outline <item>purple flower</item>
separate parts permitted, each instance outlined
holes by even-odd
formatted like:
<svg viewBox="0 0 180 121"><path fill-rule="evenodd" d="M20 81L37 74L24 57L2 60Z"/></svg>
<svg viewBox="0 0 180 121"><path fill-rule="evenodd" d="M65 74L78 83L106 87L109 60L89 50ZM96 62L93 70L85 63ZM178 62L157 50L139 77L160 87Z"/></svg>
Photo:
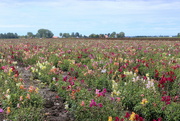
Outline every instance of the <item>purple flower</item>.
<svg viewBox="0 0 180 121"><path fill-rule="evenodd" d="M3 113L4 111L1 107L0 109L0 113Z"/></svg>
<svg viewBox="0 0 180 121"><path fill-rule="evenodd" d="M101 90L96 89L95 95L96 94L99 98L101 96L105 96L105 94L107 91L105 87L102 91L103 92L98 92Z"/></svg>
<svg viewBox="0 0 180 121"><path fill-rule="evenodd" d="M111 98L110 96L110 100L113 101L116 99L112 97Z"/></svg>
<svg viewBox="0 0 180 121"><path fill-rule="evenodd" d="M63 76L63 81L66 81L67 80L67 76L65 76L64 78Z"/></svg>
<svg viewBox="0 0 180 121"><path fill-rule="evenodd" d="M105 87L102 92L105 94L107 91Z"/></svg>
<svg viewBox="0 0 180 121"><path fill-rule="evenodd" d="M89 107L94 107L92 106L100 107L100 108L104 106L102 105L104 104L100 103L97 104L93 98L90 103Z"/></svg>
<svg viewBox="0 0 180 121"><path fill-rule="evenodd" d="M93 98L90 103L89 107L96 106L98 105L96 103Z"/></svg>

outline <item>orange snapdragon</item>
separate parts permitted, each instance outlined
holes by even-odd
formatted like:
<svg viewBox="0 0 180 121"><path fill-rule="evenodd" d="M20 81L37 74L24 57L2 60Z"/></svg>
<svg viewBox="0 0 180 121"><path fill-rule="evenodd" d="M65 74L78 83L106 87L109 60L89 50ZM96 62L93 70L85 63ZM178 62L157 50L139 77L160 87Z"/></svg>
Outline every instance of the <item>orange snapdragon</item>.
<svg viewBox="0 0 180 121"><path fill-rule="evenodd" d="M80 105L83 106L85 106L85 102L83 100Z"/></svg>
<svg viewBox="0 0 180 121"><path fill-rule="evenodd" d="M7 107L7 109L6 113L9 114L11 111L10 107Z"/></svg>
<svg viewBox="0 0 180 121"><path fill-rule="evenodd" d="M27 94L26 98L29 99L30 99L30 94Z"/></svg>

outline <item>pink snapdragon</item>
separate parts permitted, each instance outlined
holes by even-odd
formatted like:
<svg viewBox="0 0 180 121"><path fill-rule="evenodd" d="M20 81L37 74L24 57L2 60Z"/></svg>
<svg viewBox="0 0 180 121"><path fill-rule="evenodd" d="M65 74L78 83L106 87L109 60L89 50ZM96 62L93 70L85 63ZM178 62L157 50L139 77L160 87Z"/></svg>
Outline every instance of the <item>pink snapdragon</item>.
<svg viewBox="0 0 180 121"><path fill-rule="evenodd" d="M107 91L105 87L100 93L100 90L96 89L95 95L96 93L97 97L104 96L105 96L105 94Z"/></svg>
<svg viewBox="0 0 180 121"><path fill-rule="evenodd" d="M89 107L91 107L95 106L96 107L100 107L100 108L104 106L102 105L104 104L100 103L97 104L93 98L90 103Z"/></svg>
<svg viewBox="0 0 180 121"><path fill-rule="evenodd" d="M90 103L89 107L97 106L97 104L94 100L93 98Z"/></svg>
<svg viewBox="0 0 180 121"><path fill-rule="evenodd" d="M3 113L4 111L1 107L0 109L0 113Z"/></svg>

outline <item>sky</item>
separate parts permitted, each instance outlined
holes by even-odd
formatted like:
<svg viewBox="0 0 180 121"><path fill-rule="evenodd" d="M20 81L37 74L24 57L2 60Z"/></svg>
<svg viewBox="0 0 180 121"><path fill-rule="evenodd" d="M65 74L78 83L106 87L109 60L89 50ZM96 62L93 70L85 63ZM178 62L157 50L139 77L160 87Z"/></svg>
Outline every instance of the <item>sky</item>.
<svg viewBox="0 0 180 121"><path fill-rule="evenodd" d="M138 36L145 35L149 36L160 35L167 35L171 36L180 33L180 0L0 0L0 33L7 33L9 32L16 33L19 35L25 35L29 32L37 33L38 29L47 29L53 32L55 36L59 36L59 33L66 33L78 32L83 35L89 35L93 33L98 34L103 34L115 32L124 32L126 36Z"/></svg>

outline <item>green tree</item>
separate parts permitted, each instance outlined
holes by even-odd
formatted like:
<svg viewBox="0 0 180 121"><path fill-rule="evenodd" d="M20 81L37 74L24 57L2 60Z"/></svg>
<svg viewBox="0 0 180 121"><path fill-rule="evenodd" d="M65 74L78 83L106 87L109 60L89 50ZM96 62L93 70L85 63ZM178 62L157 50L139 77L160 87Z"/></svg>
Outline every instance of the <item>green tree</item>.
<svg viewBox="0 0 180 121"><path fill-rule="evenodd" d="M4 36L1 32L0 37L1 40L2 38L3 40Z"/></svg>
<svg viewBox="0 0 180 121"><path fill-rule="evenodd" d="M103 34L99 34L99 38L105 38L105 35Z"/></svg>
<svg viewBox="0 0 180 121"><path fill-rule="evenodd" d="M75 34L76 39L77 38L81 37L80 36L80 35L77 31Z"/></svg>
<svg viewBox="0 0 180 121"><path fill-rule="evenodd" d="M9 39L18 38L18 37L17 33L13 33L7 32L9 33L3 33L5 34L1 33L0 36L0 38L3 39Z"/></svg>
<svg viewBox="0 0 180 121"><path fill-rule="evenodd" d="M62 37L63 33L59 33L59 36Z"/></svg>
<svg viewBox="0 0 180 121"><path fill-rule="evenodd" d="M96 34L92 33L94 34L90 34L89 37L90 38L96 38Z"/></svg>
<svg viewBox="0 0 180 121"><path fill-rule="evenodd" d="M83 35L81 34L80 33L79 38L83 38Z"/></svg>
<svg viewBox="0 0 180 121"><path fill-rule="evenodd" d="M52 38L54 34L49 30L47 29L39 29L36 35L38 38Z"/></svg>
<svg viewBox="0 0 180 121"><path fill-rule="evenodd" d="M75 33L73 31L71 34L72 39L73 38L75 37Z"/></svg>
<svg viewBox="0 0 180 121"><path fill-rule="evenodd" d="M14 35L15 38L19 38L18 34L16 32Z"/></svg>
<svg viewBox="0 0 180 121"><path fill-rule="evenodd" d="M63 33L62 37L65 38L70 38L72 36L68 33Z"/></svg>
<svg viewBox="0 0 180 121"><path fill-rule="evenodd" d="M8 38L7 37L7 34L5 32L4 34L4 39Z"/></svg>
<svg viewBox="0 0 180 121"><path fill-rule="evenodd" d="M121 33L117 34L117 38L124 38L125 37L125 33L123 32L119 32Z"/></svg>
<svg viewBox="0 0 180 121"><path fill-rule="evenodd" d="M13 38L13 33L8 33L6 34L7 38Z"/></svg>
<svg viewBox="0 0 180 121"><path fill-rule="evenodd" d="M110 35L110 38L116 38L116 32L112 32Z"/></svg>
<svg viewBox="0 0 180 121"><path fill-rule="evenodd" d="M179 34L178 32L177 37L180 37L180 33Z"/></svg>
<svg viewBox="0 0 180 121"><path fill-rule="evenodd" d="M33 38L34 36L35 35L31 32L27 32L27 37L29 38Z"/></svg>

